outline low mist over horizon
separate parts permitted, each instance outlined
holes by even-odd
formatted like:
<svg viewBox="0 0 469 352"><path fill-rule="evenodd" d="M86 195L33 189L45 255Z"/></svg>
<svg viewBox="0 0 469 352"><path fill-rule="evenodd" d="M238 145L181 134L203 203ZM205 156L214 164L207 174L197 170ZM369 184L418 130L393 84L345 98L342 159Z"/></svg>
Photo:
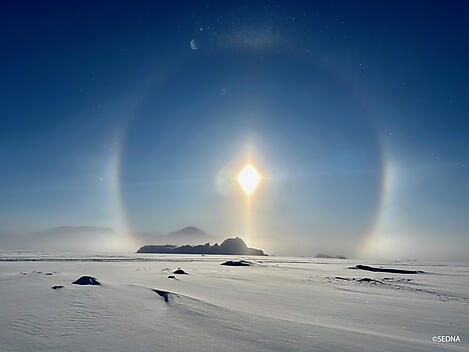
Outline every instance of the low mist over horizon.
<svg viewBox="0 0 469 352"><path fill-rule="evenodd" d="M208 233L196 226L188 226L172 231L119 232L110 227L82 226L58 226L29 233L0 233L0 242L2 250L31 250L98 253L105 252L127 253L132 252L145 245L183 245L220 244L228 238L240 237L248 245L265 250L268 255L318 257L344 257L349 258L423 260L462 261L469 261L466 253L462 250L460 256L447 257L447 247L440 242L433 252L426 251L426 254L412 249L408 251L400 250L391 255L379 253L358 256L349 243L341 244L337 241L328 240L316 241L301 241L297 239L286 244L283 237L267 236L258 236L249 240L249 236L234 233L216 234Z"/></svg>
<svg viewBox="0 0 469 352"><path fill-rule="evenodd" d="M159 235L170 241L173 232L189 224L203 230L201 239L240 236L250 246L280 255L311 256L321 253L358 258L412 259L469 261L469 131L467 85L469 75L468 6L462 2L363 2L356 4L347 1L235 2L113 1L109 3L54 1L40 2L2 1L0 5L1 42L0 69L1 112L0 148L0 249L36 246L86 250L134 250ZM57 223L70 228L62 238ZM191 240L179 234L178 244ZM87 223L88 229L71 228Z"/></svg>

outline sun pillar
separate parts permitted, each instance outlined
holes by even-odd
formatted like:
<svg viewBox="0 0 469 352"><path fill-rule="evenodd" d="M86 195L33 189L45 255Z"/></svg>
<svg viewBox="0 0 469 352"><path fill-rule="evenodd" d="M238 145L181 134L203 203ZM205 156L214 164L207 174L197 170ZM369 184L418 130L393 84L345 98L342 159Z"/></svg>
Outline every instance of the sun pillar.
<svg viewBox="0 0 469 352"><path fill-rule="evenodd" d="M251 198L255 190L260 183L261 177L257 170L250 164L247 164L239 173L237 179L241 187L245 194L245 222L245 236L246 236L245 240L249 241L251 235Z"/></svg>

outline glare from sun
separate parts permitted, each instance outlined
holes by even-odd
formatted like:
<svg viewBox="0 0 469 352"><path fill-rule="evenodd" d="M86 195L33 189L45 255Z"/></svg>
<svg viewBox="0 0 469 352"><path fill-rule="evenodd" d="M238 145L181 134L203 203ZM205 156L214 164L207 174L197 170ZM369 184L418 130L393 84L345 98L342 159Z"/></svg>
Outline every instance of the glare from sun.
<svg viewBox="0 0 469 352"><path fill-rule="evenodd" d="M258 185L261 179L260 175L257 171L252 165L248 164L240 171L237 178L240 185L247 196L250 196L254 191Z"/></svg>

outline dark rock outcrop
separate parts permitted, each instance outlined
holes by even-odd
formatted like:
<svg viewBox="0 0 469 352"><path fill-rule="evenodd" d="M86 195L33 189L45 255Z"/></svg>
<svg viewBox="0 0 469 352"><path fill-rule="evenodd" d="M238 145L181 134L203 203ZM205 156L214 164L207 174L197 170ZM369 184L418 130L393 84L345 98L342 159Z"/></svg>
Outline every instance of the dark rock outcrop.
<svg viewBox="0 0 469 352"><path fill-rule="evenodd" d="M136 253L154 253L177 254L210 254L233 255L254 255L265 256L266 254L261 250L247 247L243 240L238 237L227 239L220 245L216 243L212 246L208 243L201 245L194 246L188 245L181 246L165 245L147 245L140 248Z"/></svg>
<svg viewBox="0 0 469 352"><path fill-rule="evenodd" d="M365 265L357 265L354 267L349 267L349 269L357 269L369 271L374 272L385 272L389 273L406 274L415 274L424 273L423 271L411 270L397 269L387 268L383 268L373 267Z"/></svg>
<svg viewBox="0 0 469 352"><path fill-rule="evenodd" d="M238 260L240 261L227 261L223 263L221 263L221 265L230 266L251 266L252 264L251 262L243 260Z"/></svg>
<svg viewBox="0 0 469 352"><path fill-rule="evenodd" d="M58 290L64 288L64 286L60 285L57 285L50 287L55 290Z"/></svg>
<svg viewBox="0 0 469 352"><path fill-rule="evenodd" d="M187 274L185 271L180 268L177 269L177 270L172 273L176 274Z"/></svg>
<svg viewBox="0 0 469 352"><path fill-rule="evenodd" d="M82 285L101 285L101 284L96 278L89 276L83 276L73 282L73 284Z"/></svg>

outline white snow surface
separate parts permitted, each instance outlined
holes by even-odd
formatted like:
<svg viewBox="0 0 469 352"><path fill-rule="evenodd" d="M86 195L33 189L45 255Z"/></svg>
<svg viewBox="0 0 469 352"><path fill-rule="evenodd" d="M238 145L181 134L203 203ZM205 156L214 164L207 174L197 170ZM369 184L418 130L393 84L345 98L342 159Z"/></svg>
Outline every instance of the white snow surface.
<svg viewBox="0 0 469 352"><path fill-rule="evenodd" d="M262 257L138 254L115 255L38 253L2 251L0 255L0 351L225 351L397 351L469 351L469 264L349 260L281 257ZM425 271L421 274L394 274L348 269L357 264ZM102 286L79 286L71 283L82 275L95 276ZM240 259L254 262L250 267L233 267L220 265L223 261ZM432 336L458 336L461 342L432 342ZM176 279L167 278L180 267L189 275L175 275ZM169 292L167 301L156 293L155 289ZM63 289L53 290L53 285L64 285ZM371 282L359 281L364 278L376 280Z"/></svg>

